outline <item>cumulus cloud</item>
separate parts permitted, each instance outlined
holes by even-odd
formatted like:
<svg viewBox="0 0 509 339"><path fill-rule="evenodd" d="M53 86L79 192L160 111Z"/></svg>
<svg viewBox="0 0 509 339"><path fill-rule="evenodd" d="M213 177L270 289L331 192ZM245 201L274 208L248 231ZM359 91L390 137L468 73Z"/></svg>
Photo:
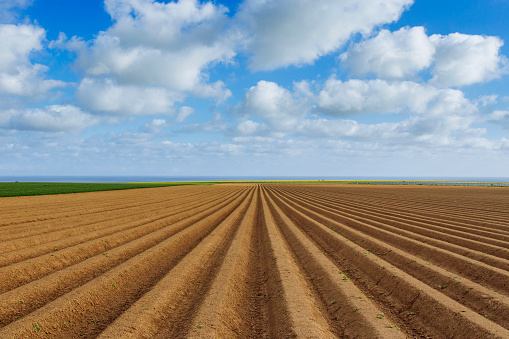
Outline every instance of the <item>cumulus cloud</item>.
<svg viewBox="0 0 509 339"><path fill-rule="evenodd" d="M20 65L30 65L29 55L32 51L36 51L42 49L42 45L41 40L45 38L45 29L31 25L0 24L0 39L2 42L2 47L0 50L0 72L8 72Z"/></svg>
<svg viewBox="0 0 509 339"><path fill-rule="evenodd" d="M80 104L85 108L91 111L100 112L115 115L143 115L170 114L174 114L174 102L181 99L181 96L164 88L158 87L146 87L123 85L116 84L113 80L109 79L100 80L91 78L85 78L82 81L75 94Z"/></svg>
<svg viewBox="0 0 509 339"><path fill-rule="evenodd" d="M98 122L96 118L76 107L71 105L53 105L38 109L12 110L4 113L4 117L9 115L9 119L4 119L4 128L20 130L51 132L57 132L75 130L81 130Z"/></svg>
<svg viewBox="0 0 509 339"><path fill-rule="evenodd" d="M429 67L432 63L436 48L434 44L430 41L423 27L415 27L411 28L405 27L395 32L391 32L385 29L381 30L376 37L361 42L353 45L344 53L339 56L345 66L349 67L352 73L358 75L364 75L372 73L380 78L387 79L399 79L412 77L418 72Z"/></svg>
<svg viewBox="0 0 509 339"><path fill-rule="evenodd" d="M64 32L60 32L57 39L49 42L48 47L51 49L56 49L65 50L81 54L84 54L88 52L87 50L88 46L86 41L82 38L77 36L73 36L70 40Z"/></svg>
<svg viewBox="0 0 509 339"><path fill-rule="evenodd" d="M265 81L259 81L256 86L252 86L245 94L242 101L237 105L236 110L237 114L242 117L255 116L266 120L271 126L277 126L277 130L290 130L310 111L305 99L299 97L298 93L293 93L273 82ZM244 121L241 127L243 131L248 131L261 128L263 125L256 125L256 122Z"/></svg>
<svg viewBox="0 0 509 339"><path fill-rule="evenodd" d="M460 86L489 81L498 78L507 71L507 59L499 52L503 44L501 38L485 36L455 33L444 36L440 35L427 36L423 27L406 27L394 32L382 29L377 36L350 46L347 52L341 54L340 58L343 64L350 68L352 74L359 75L366 75L373 74L382 79L407 79L415 77L419 71L428 70L432 76L430 83L441 87Z"/></svg>
<svg viewBox="0 0 509 339"><path fill-rule="evenodd" d="M498 37L474 35L469 35L454 33L446 36L438 35L434 35L430 37L431 42L436 46L437 50L435 58L435 64L431 72L433 76L430 82L442 86L460 86L489 81L500 77L503 73L507 71L507 60L504 56L500 54L500 49L503 45L503 41Z"/></svg>
<svg viewBox="0 0 509 339"><path fill-rule="evenodd" d="M11 23L16 21L18 17L17 10L26 8L32 4L34 0L2 0L0 3L0 22L5 23Z"/></svg>
<svg viewBox="0 0 509 339"><path fill-rule="evenodd" d="M247 140L265 140L295 136L311 138L323 138L346 139L358 142L380 143L388 145L430 145L440 147L459 146L478 147L486 141L482 136L486 133L485 129L472 127L479 121L477 105L469 101L461 91L453 89L441 89L430 85L411 82L390 82L382 80L352 80L344 82L331 78L314 97L310 98L309 93L304 97L300 91L304 88L310 89L301 83L291 91L284 88L273 82L261 81L246 92L242 101L236 108L240 120L228 130L229 135L240 142ZM350 119L345 119L345 115L356 113L373 113L393 114L391 120L397 122L363 123ZM324 112L332 118L326 118L322 116Z"/></svg>
<svg viewBox="0 0 509 339"><path fill-rule="evenodd" d="M21 66L17 67L15 72L5 73L0 73L0 93L16 95L26 97L31 97L44 95L53 88L66 86L66 83L58 80L44 79L44 73L49 69L43 65L36 64L29 67L25 67Z"/></svg>
<svg viewBox="0 0 509 339"><path fill-rule="evenodd" d="M344 82L340 80L332 79L328 79L323 88L318 95L318 107L329 115L339 116L353 114L386 113L399 113L406 109L420 112L424 111L428 103L436 94L438 90L431 86L424 86L414 82L389 82L382 80L349 80Z"/></svg>
<svg viewBox="0 0 509 339"><path fill-rule="evenodd" d="M181 0L177 2L163 3L150 0L105 0L105 8L115 22L107 31L101 33L92 41L90 49L83 49L76 39L70 48L77 50L79 56L77 63L85 70L89 77L109 77L120 85L162 87L169 90L190 93L203 97L213 97L222 100L231 95L222 82L208 84L208 77L205 71L207 67L220 62L229 62L235 54L235 42L224 27L228 23L227 8L209 3L202 4L196 0ZM66 45L61 40L58 45Z"/></svg>
<svg viewBox="0 0 509 339"><path fill-rule="evenodd" d="M240 7L236 17L237 22L245 34L246 49L253 55L250 60L252 70L270 70L291 65L299 65L311 63L319 57L336 50L340 47L355 33L369 34L375 26L395 21L401 16L402 12L412 4L414 0L325 0L318 2L303 0L246 0Z"/></svg>
<svg viewBox="0 0 509 339"><path fill-rule="evenodd" d="M507 128L509 128L509 111L498 110L493 112L489 115L487 119L488 121L497 123Z"/></svg>
<svg viewBox="0 0 509 339"><path fill-rule="evenodd" d="M235 131L239 133L233 140L237 142L273 142L275 139L266 135L275 135L277 139L285 136L291 136L306 137L312 139L323 139L348 140L358 142L366 142L374 144L408 146L412 145L419 146L454 147L470 146L481 147L486 140L481 137L486 133L485 129L471 127L476 118L453 114L445 117L427 116L412 116L399 122L365 123L360 123L354 120L344 119L327 119L323 118L313 119L301 119L292 131L280 131L278 136L274 131L267 131L259 128L263 123L249 124L247 131L245 122L241 122ZM265 129L269 127L264 125Z"/></svg>
<svg viewBox="0 0 509 339"><path fill-rule="evenodd" d="M0 95L14 95L27 97L31 97L43 95L55 87L65 86L65 83L61 81L44 79L44 73L49 69L45 66L40 64L32 64L30 60L30 53L43 49L42 41L45 37L45 29L31 25L22 25L4 24L0 26L0 41L2 41L0 51Z"/></svg>
<svg viewBox="0 0 509 339"><path fill-rule="evenodd" d="M249 120L240 121L237 125L230 129L229 133L234 136L243 136L239 138L249 137L250 138L256 137L265 138L265 135L284 136L284 133L279 133L272 128L271 128L265 123L261 123L247 119ZM245 140L243 139L236 139L239 140ZM240 137L234 137L235 139Z"/></svg>
<svg viewBox="0 0 509 339"><path fill-rule="evenodd" d="M471 126L475 121L475 116L466 117L462 115L453 114L442 117L432 116L412 116L399 122L387 122L367 124L345 119L326 119L322 118L313 120L307 119L301 122L294 134L316 138L336 138L389 145L412 145L446 147L461 147L467 144L474 145L468 140L474 138L481 140L481 136L485 134L486 130L481 128L475 128Z"/></svg>
<svg viewBox="0 0 509 339"><path fill-rule="evenodd" d="M509 111L503 111L497 110L499 111L494 111L490 116L491 119L495 121L508 120L509 118Z"/></svg>
<svg viewBox="0 0 509 339"><path fill-rule="evenodd" d="M352 114L393 113L408 113L442 115L452 113L471 114L476 110L476 106L466 99L462 91L451 89L439 89L434 86L407 81L399 82L390 82L383 80L349 80L344 82L333 78L326 81L324 87L318 95L318 109L331 116L342 116Z"/></svg>

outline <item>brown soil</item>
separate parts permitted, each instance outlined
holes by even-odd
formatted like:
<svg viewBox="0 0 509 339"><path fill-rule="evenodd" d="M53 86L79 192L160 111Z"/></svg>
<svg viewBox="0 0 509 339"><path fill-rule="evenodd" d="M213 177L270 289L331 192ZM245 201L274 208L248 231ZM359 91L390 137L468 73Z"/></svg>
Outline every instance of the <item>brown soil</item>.
<svg viewBox="0 0 509 339"><path fill-rule="evenodd" d="M36 197L0 198L0 338L407 338L509 338L509 190L504 188L303 184L226 184L210 186L187 186Z"/></svg>

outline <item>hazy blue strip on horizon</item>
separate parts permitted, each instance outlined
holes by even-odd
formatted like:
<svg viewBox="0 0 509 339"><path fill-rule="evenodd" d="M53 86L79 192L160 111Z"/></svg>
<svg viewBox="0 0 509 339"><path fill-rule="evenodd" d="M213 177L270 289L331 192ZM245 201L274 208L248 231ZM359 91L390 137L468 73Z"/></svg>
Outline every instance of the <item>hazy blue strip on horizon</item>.
<svg viewBox="0 0 509 339"><path fill-rule="evenodd" d="M117 183L140 182L175 182L198 181L266 181L307 180L314 181L318 180L333 181L380 181L378 180L397 181L403 183L426 181L451 181L474 182L485 182L489 183L498 182L509 182L509 178L493 177L394 177L340 176L0 176L0 182L57 182L80 183Z"/></svg>

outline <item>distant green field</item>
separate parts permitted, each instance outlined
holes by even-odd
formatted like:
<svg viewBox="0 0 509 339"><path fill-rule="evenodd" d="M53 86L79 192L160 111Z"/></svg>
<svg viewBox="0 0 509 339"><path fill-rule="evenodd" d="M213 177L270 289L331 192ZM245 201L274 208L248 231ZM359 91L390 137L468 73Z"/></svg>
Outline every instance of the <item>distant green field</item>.
<svg viewBox="0 0 509 339"><path fill-rule="evenodd" d="M28 196L62 194L100 191L123 190L139 188L148 188L172 186L193 185L208 185L228 183L286 183L290 184L303 183L347 184L390 185L422 185L445 186L486 186L509 187L509 182L469 182L435 181L404 181L374 180L351 181L343 180L339 181L331 180L275 180L271 181L225 181L203 182L147 182L125 183L71 183L49 182L0 182L0 197Z"/></svg>
<svg viewBox="0 0 509 339"><path fill-rule="evenodd" d="M190 185L208 185L215 184L212 182L182 182L160 183L70 183L48 182L0 182L0 197L27 196L62 194L100 191L123 190L141 188L147 188L173 186Z"/></svg>

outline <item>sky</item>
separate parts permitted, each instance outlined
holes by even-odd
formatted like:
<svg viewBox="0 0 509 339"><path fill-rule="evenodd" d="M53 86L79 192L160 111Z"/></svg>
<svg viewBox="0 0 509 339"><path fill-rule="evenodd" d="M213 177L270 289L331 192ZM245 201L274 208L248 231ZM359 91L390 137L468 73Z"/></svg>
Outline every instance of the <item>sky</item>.
<svg viewBox="0 0 509 339"><path fill-rule="evenodd" d="M0 176L21 175L63 175L230 176L374 176L508 177L509 170L509 30L509 0L263 0L163 1L141 0L0 0Z"/></svg>

